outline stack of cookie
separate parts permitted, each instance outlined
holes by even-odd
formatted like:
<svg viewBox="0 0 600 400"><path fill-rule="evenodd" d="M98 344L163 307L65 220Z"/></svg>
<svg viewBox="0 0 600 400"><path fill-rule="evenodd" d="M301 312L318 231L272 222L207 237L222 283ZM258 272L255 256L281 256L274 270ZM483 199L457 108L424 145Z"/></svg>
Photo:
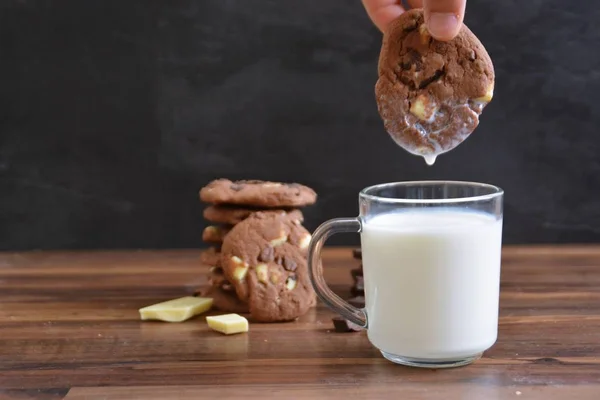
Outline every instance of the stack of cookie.
<svg viewBox="0 0 600 400"><path fill-rule="evenodd" d="M311 235L302 225L303 215L299 208L313 204L316 200L316 193L305 185L260 181L232 181L225 179L217 179L200 190L200 199L210 205L204 210L203 217L212 224L206 227L203 233L203 240L212 246L201 253L201 263L210 266L207 286L200 289L201 296L213 297L213 306L221 311L241 313L249 313L255 321L270 322L292 320L303 314L316 303L316 298L308 277L306 254Z"/></svg>
<svg viewBox="0 0 600 400"><path fill-rule="evenodd" d="M360 265L356 268L351 270L351 273L353 281L353 285L350 290L353 297L347 300L352 305L359 308L364 308L365 304L364 281L363 276L362 253L361 248L352 249L353 258L361 261ZM339 316L332 317L333 326L336 332L358 332L364 329Z"/></svg>
<svg viewBox="0 0 600 400"><path fill-rule="evenodd" d="M362 258L362 254L361 249L353 249L352 254L353 252L353 258L358 259L356 260L361 260L361 264L356 268L351 270L351 274L353 279L353 285L351 289L352 295L357 296L364 296L364 286L363 273Z"/></svg>
<svg viewBox="0 0 600 400"><path fill-rule="evenodd" d="M351 293L354 297L349 300L350 303L360 308L364 307L364 280L363 275L362 254L361 249L353 249L353 258L361 260L359 267L351 270L351 274L353 279L353 285L351 288Z"/></svg>

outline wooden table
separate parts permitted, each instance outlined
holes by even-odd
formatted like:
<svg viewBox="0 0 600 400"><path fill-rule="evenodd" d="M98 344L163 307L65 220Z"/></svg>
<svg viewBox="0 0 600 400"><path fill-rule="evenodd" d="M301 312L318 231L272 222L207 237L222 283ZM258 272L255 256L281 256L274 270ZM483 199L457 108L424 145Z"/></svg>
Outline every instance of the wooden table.
<svg viewBox="0 0 600 400"><path fill-rule="evenodd" d="M208 330L202 317L179 324L139 321L138 308L156 302L189 294L205 281L205 270L198 264L198 251L60 252L0 253L0 398L139 399L315 398L490 399L600 399L600 247L511 247L504 250L499 340L481 361L467 367L444 370L422 370L394 365L385 360L369 343L364 333L334 333L331 323L332 313L321 306L296 322L283 324L252 324L249 333L228 337ZM340 295L348 296L351 279L349 270L357 265L349 249L328 249L325 258L326 278Z"/></svg>

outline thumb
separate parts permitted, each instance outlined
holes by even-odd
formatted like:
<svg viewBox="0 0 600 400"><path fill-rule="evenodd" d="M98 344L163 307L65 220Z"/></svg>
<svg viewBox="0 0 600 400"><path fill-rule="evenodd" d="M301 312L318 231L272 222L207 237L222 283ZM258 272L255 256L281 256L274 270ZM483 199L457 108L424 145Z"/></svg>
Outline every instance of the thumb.
<svg viewBox="0 0 600 400"><path fill-rule="evenodd" d="M466 4L466 0L424 0L423 5L426 25L432 37L441 41L448 41L452 39L458 34L463 22Z"/></svg>

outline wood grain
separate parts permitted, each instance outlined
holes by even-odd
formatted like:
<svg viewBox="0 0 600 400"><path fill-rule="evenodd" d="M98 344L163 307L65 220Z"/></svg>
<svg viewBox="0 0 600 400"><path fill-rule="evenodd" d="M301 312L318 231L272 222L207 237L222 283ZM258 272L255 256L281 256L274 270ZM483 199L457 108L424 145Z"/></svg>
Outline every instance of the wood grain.
<svg viewBox="0 0 600 400"><path fill-rule="evenodd" d="M250 333L228 337L208 330L202 317L179 324L139 321L138 308L157 302L189 294L205 280L205 268L199 265L197 250L177 251L50 252L0 253L0 398L80 399L255 398L386 398L397 395L412 399L456 398L597 399L600 395L600 246L540 247L505 247L503 260L499 341L474 365L456 369L431 371L397 366L385 361L369 343L365 333L333 333L330 312L321 305L295 323L251 325ZM349 248L329 248L325 254L326 279L341 296L349 296L350 270L358 265Z"/></svg>

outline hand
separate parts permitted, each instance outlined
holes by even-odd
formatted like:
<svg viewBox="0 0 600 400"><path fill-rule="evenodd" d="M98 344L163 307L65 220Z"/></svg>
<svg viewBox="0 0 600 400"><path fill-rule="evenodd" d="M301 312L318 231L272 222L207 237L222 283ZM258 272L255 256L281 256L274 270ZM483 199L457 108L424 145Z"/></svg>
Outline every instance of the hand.
<svg viewBox="0 0 600 400"><path fill-rule="evenodd" d="M432 37L441 41L448 41L454 38L458 34L464 18L466 0L407 0L407 3L413 8L424 8L425 22ZM401 0L362 0L364 6L370 18L377 27L383 32L391 22L401 15L405 11L401 4Z"/></svg>

